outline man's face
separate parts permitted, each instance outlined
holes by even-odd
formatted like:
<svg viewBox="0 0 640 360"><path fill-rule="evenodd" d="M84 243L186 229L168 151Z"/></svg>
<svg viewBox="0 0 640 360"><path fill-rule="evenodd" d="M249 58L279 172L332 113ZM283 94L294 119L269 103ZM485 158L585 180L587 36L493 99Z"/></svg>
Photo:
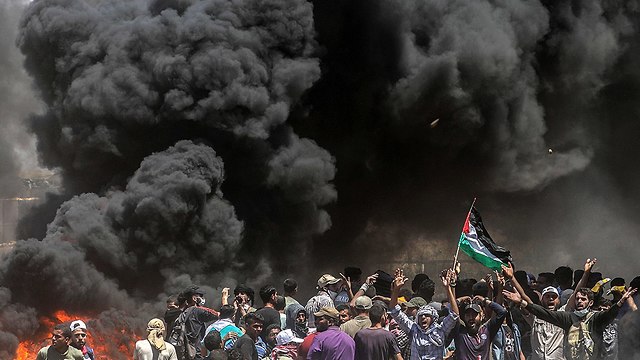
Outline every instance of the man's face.
<svg viewBox="0 0 640 360"><path fill-rule="evenodd" d="M271 345L274 345L276 342L276 337L280 331L280 329L276 328L272 329L271 329L267 335L267 337L266 342Z"/></svg>
<svg viewBox="0 0 640 360"><path fill-rule="evenodd" d="M478 331L482 322L482 317L483 317L482 313L478 313L471 309L465 311L463 320L467 329L471 335L475 335Z"/></svg>
<svg viewBox="0 0 640 360"><path fill-rule="evenodd" d="M423 315L420 315L417 320L417 324L424 330L428 329L431 324L432 324L433 320L433 318L427 315Z"/></svg>
<svg viewBox="0 0 640 360"><path fill-rule="evenodd" d="M257 339L263 328L263 323L258 321L257 321L252 324L248 325L246 329L247 333L247 335L253 339L254 341L257 340Z"/></svg>
<svg viewBox="0 0 640 360"><path fill-rule="evenodd" d="M338 282L338 283L327 285L327 289L336 292L340 292L340 291L342 288L342 282Z"/></svg>
<svg viewBox="0 0 640 360"><path fill-rule="evenodd" d="M560 304L560 301L559 296L552 292L548 292L543 295L542 300L542 305L548 309L551 310L556 310Z"/></svg>
<svg viewBox="0 0 640 360"><path fill-rule="evenodd" d="M249 301L249 295L247 293L240 291L237 295L237 297L241 298L243 303L248 303Z"/></svg>
<svg viewBox="0 0 640 360"><path fill-rule="evenodd" d="M307 322L306 321L306 314L303 312L299 312L296 316L296 322L301 323Z"/></svg>
<svg viewBox="0 0 640 360"><path fill-rule="evenodd" d="M72 338L72 344L75 348L82 349L82 347L86 345L86 339L87 335L85 329L76 329L73 331Z"/></svg>
<svg viewBox="0 0 640 360"><path fill-rule="evenodd" d="M415 307L407 307L405 311L405 314L410 317L413 318L415 318L418 309Z"/></svg>
<svg viewBox="0 0 640 360"><path fill-rule="evenodd" d="M329 328L330 324L331 321L329 317L325 316L320 316L322 317L316 318L315 324L316 324L317 331L320 332L327 330Z"/></svg>
<svg viewBox="0 0 640 360"><path fill-rule="evenodd" d="M70 342L70 338L64 336L62 330L53 330L51 340L52 338L52 347L61 353L65 352Z"/></svg>
<svg viewBox="0 0 640 360"><path fill-rule="evenodd" d="M576 304L575 303L576 310L583 310L591 306L593 302L589 300L588 296L579 292L577 292L575 296L575 300Z"/></svg>
<svg viewBox="0 0 640 360"><path fill-rule="evenodd" d="M340 325L350 320L351 318L349 311L349 309L344 309L339 312L339 323Z"/></svg>

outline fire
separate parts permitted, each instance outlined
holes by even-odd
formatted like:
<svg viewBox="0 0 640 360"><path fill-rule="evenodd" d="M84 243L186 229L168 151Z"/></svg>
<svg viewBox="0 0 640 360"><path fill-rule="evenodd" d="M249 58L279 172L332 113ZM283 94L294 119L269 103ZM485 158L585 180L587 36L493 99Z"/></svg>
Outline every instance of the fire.
<svg viewBox="0 0 640 360"><path fill-rule="evenodd" d="M23 340L19 345L16 351L15 360L33 360L36 356L38 351L43 347L51 344L50 337L50 332L56 324L63 323L69 323L74 320L79 319L87 323L87 345L94 349L97 360L128 359L132 357L136 339L142 338L136 335L128 324L126 318L119 321L108 321L108 324L102 324L101 319L96 319L95 316L84 314L70 314L60 309L50 316L44 316L39 319L40 323L40 328L35 336L30 339Z"/></svg>

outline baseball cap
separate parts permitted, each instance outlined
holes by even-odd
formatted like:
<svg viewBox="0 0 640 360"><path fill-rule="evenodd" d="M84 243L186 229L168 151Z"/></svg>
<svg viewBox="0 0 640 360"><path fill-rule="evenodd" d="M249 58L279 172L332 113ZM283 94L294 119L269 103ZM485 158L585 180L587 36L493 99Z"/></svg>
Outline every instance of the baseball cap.
<svg viewBox="0 0 640 360"><path fill-rule="evenodd" d="M358 309L363 310L367 310L371 308L372 306L372 299L367 296L361 296L356 299L355 304L355 308Z"/></svg>
<svg viewBox="0 0 640 360"><path fill-rule="evenodd" d="M277 345L285 345L293 342L299 344L303 342L304 340L295 336L295 335L291 329L287 329L278 333L276 337L276 341Z"/></svg>
<svg viewBox="0 0 640 360"><path fill-rule="evenodd" d="M476 312L477 313L481 313L482 311L482 307L481 309L480 305L474 303L470 303L465 309L465 311L470 310L472 310Z"/></svg>
<svg viewBox="0 0 640 360"><path fill-rule="evenodd" d="M553 293L557 295L555 296L559 296L559 292L558 291L555 287L551 286L547 286L549 287L544 288L542 292L542 296L543 296L547 293Z"/></svg>
<svg viewBox="0 0 640 360"><path fill-rule="evenodd" d="M329 274L323 274L318 280L317 284L319 288L322 288L328 285L335 284L339 282L340 280Z"/></svg>
<svg viewBox="0 0 640 360"><path fill-rule="evenodd" d="M339 313L335 308L331 307L325 307L320 310L319 311L314 313L315 318L316 317L327 316L337 319L339 318Z"/></svg>
<svg viewBox="0 0 640 360"><path fill-rule="evenodd" d="M426 300L421 297L413 297L411 300L406 303L406 306L410 308L419 308L427 304Z"/></svg>
<svg viewBox="0 0 640 360"><path fill-rule="evenodd" d="M87 330L87 327L85 323L81 320L76 320L70 323L70 330L73 331L77 329L82 329Z"/></svg>

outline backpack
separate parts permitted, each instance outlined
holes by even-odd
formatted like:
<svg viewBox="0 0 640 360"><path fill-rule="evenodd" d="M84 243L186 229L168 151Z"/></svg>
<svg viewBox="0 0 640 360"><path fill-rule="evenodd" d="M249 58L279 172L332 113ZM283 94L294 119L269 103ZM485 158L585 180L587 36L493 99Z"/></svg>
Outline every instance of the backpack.
<svg viewBox="0 0 640 360"><path fill-rule="evenodd" d="M194 360L196 355L196 347L190 343L187 337L186 330L186 321L192 313L193 306L182 312L175 321L170 335L167 341L175 347L178 360Z"/></svg>
<svg viewBox="0 0 640 360"><path fill-rule="evenodd" d="M596 312L590 312L585 316L584 320L579 320L573 323L567 332L567 341L565 345L565 354L569 354L567 360L580 360L593 358L595 345L594 341L592 338L589 330L593 316Z"/></svg>

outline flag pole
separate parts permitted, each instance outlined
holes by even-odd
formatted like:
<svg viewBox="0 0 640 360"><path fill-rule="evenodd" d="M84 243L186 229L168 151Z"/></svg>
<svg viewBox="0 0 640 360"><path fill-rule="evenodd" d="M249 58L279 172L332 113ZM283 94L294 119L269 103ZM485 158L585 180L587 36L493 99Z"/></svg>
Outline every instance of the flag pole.
<svg viewBox="0 0 640 360"><path fill-rule="evenodd" d="M455 255L453 263L453 270L455 271L457 263L460 247L460 241L458 241L457 249ZM473 208L476 201L476 197L475 196L470 207L467 218ZM466 218L465 221L466 223Z"/></svg>

